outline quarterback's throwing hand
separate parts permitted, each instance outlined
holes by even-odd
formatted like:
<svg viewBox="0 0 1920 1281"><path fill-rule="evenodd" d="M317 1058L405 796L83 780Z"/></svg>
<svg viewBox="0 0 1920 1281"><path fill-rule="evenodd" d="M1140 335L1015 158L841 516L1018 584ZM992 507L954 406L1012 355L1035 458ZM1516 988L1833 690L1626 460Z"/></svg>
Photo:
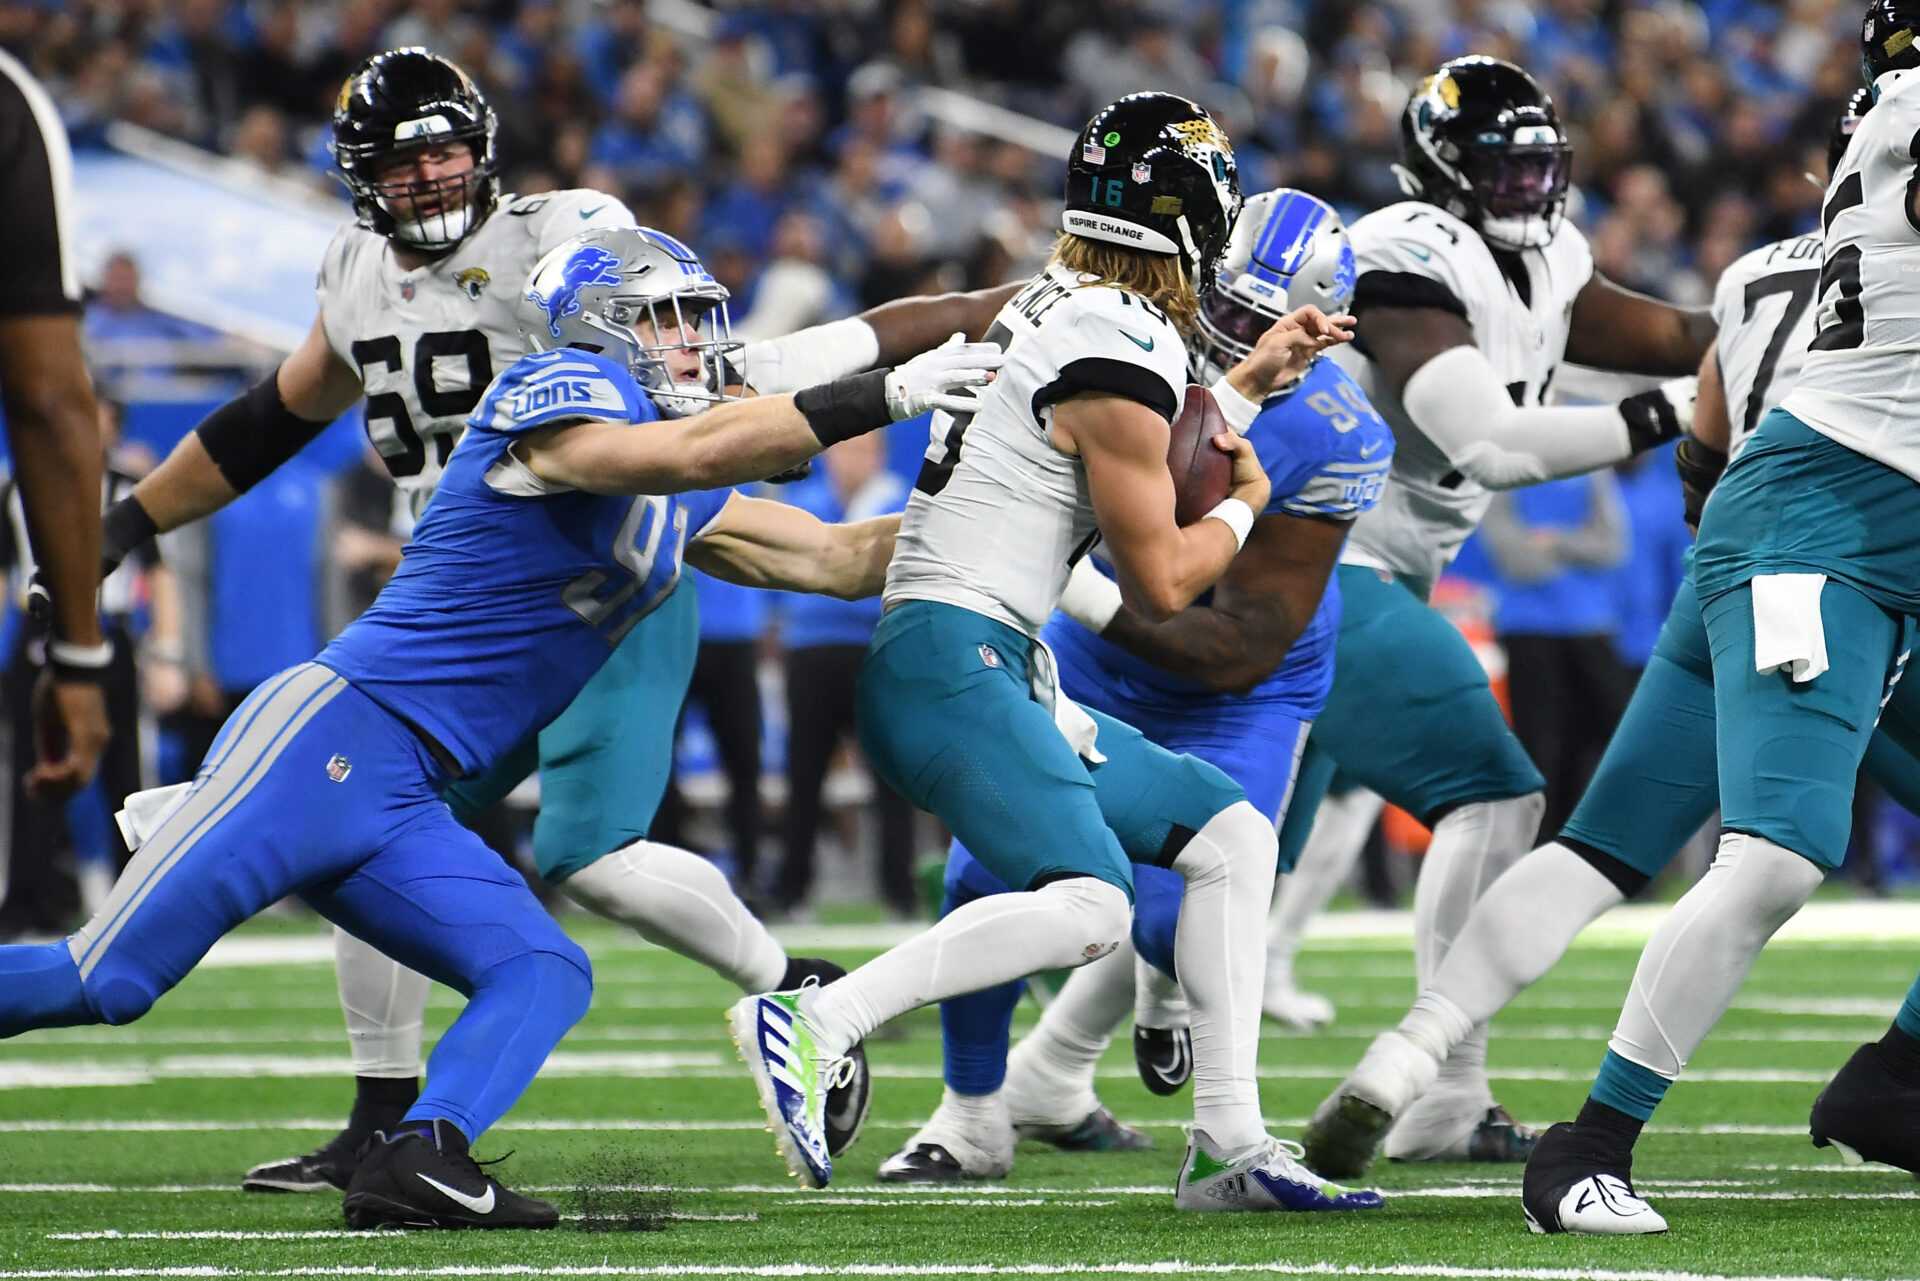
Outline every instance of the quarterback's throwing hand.
<svg viewBox="0 0 1920 1281"><path fill-rule="evenodd" d="M1347 314L1328 316L1315 306L1307 305L1275 321L1261 337L1241 367L1265 394L1284 386L1304 374L1314 359L1326 349L1353 340L1354 317Z"/></svg>
<svg viewBox="0 0 1920 1281"><path fill-rule="evenodd" d="M958 332L942 346L926 352L896 367L886 378L886 402L895 422L937 409L957 414L972 414L980 408L979 395L972 389L988 385L1005 360L1005 352L996 344L988 342L967 342Z"/></svg>

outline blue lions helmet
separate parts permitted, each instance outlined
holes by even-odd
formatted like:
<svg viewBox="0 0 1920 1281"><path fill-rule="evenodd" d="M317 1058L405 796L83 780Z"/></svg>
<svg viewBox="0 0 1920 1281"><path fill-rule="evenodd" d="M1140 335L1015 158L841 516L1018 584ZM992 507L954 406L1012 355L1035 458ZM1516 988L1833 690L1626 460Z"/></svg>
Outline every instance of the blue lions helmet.
<svg viewBox="0 0 1920 1281"><path fill-rule="evenodd" d="M712 277L690 248L671 236L645 227L591 229L562 243L542 258L531 273L516 309L520 331L530 351L578 346L625 363L665 417L685 417L726 398L728 385L740 382L730 362L745 344L733 339L727 307L728 290Z"/></svg>
<svg viewBox="0 0 1920 1281"><path fill-rule="evenodd" d="M1197 374L1208 383L1247 356L1267 328L1277 319L1309 303L1330 316L1345 313L1352 303L1357 275L1355 257L1339 215L1330 205L1306 193L1281 187L1249 198L1233 227L1213 284L1201 296Z"/></svg>

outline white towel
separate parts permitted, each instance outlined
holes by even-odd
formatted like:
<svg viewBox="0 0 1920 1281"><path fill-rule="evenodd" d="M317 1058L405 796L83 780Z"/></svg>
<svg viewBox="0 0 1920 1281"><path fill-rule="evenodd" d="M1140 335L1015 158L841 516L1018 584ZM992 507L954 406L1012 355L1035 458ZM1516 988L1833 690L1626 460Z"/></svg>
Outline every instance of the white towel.
<svg viewBox="0 0 1920 1281"><path fill-rule="evenodd" d="M1756 671L1762 674L1784 669L1795 683L1808 683L1828 669L1829 663L1819 600L1827 577L1817 573L1789 573L1757 576L1751 581Z"/></svg>
<svg viewBox="0 0 1920 1281"><path fill-rule="evenodd" d="M129 852L137 852L149 837L181 807L193 785L190 781L169 786L129 794L123 808L115 814L115 820L125 840Z"/></svg>
<svg viewBox="0 0 1920 1281"><path fill-rule="evenodd" d="M1092 717L1059 690L1055 657L1045 642L1036 639L1029 657L1030 686L1036 700L1051 713L1057 728L1078 756L1091 764L1101 764L1107 759L1096 748L1097 726Z"/></svg>

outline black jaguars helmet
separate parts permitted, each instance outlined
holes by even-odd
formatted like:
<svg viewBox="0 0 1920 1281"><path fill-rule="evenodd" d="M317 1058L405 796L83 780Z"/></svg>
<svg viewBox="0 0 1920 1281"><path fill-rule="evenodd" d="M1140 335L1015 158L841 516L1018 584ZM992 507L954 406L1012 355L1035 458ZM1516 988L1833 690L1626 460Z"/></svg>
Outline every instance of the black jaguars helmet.
<svg viewBox="0 0 1920 1281"><path fill-rule="evenodd" d="M496 117L471 79L454 64L420 47L384 51L367 59L342 86L333 118L331 149L352 197L359 223L375 233L432 255L451 250L490 213L498 197L495 147ZM401 151L449 142L465 142L473 152L474 166L471 172L437 180L381 182L377 173L384 160Z"/></svg>
<svg viewBox="0 0 1920 1281"><path fill-rule="evenodd" d="M1483 55L1449 60L1417 87L1402 116L1402 165L1395 168L1408 195L1435 205L1467 222L1493 247L1515 251L1548 245L1560 225L1570 181L1571 150L1551 98L1527 72L1510 63Z"/></svg>
<svg viewBox="0 0 1920 1281"><path fill-rule="evenodd" d="M1872 0L1864 14L1861 44L1863 73L1870 84L1886 72L1920 66L1920 46L1916 46L1916 36L1920 34L1920 0Z"/></svg>
<svg viewBox="0 0 1920 1281"><path fill-rule="evenodd" d="M1829 137L1827 155L1829 180L1843 159L1861 119L1873 105L1872 89L1864 86L1855 90L1835 120Z"/></svg>
<svg viewBox="0 0 1920 1281"><path fill-rule="evenodd" d="M1081 131L1069 159L1062 227L1071 234L1155 254L1178 255L1197 291L1209 284L1242 201L1231 144L1212 116L1194 102L1170 93L1144 92L1126 96L1097 113Z"/></svg>

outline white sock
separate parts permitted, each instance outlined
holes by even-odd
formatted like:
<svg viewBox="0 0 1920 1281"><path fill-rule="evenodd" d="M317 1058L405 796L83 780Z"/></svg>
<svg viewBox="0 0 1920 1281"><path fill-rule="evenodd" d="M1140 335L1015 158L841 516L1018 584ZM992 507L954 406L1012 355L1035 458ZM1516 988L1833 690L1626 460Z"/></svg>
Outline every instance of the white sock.
<svg viewBox="0 0 1920 1281"><path fill-rule="evenodd" d="M812 1025L825 1055L837 1056L885 1022L909 1010L1047 970L1079 967L1112 951L1128 935L1132 910L1122 889L1087 875L1051 882L1037 891L991 895L965 904L923 932L832 983L802 995L801 1010Z"/></svg>
<svg viewBox="0 0 1920 1281"><path fill-rule="evenodd" d="M1125 1020L1134 1002L1135 955L1130 940L1123 940L1115 951L1076 970L1044 1011L1036 1027L1015 1046L1009 1058L1005 1093L1014 1124L1077 1124L1099 1107L1095 1086L1095 1070L1117 1027Z"/></svg>
<svg viewBox="0 0 1920 1281"><path fill-rule="evenodd" d="M1293 961L1311 920L1325 909L1331 899L1347 881L1385 802L1375 793L1360 787L1341 795L1327 795L1321 803L1295 869L1279 878L1268 922L1267 948L1269 975L1285 975L1290 981Z"/></svg>
<svg viewBox="0 0 1920 1281"><path fill-rule="evenodd" d="M1703 878L1683 896L1656 929L1641 957L1609 1049L1669 1079L1677 1078L1689 1057L1725 1012L1768 938L1800 909L1825 876L1813 862L1765 838L1729 831L1722 834L1716 858Z"/></svg>
<svg viewBox="0 0 1920 1281"><path fill-rule="evenodd" d="M1134 970L1136 998L1134 1018L1136 1026L1163 1029L1187 1028L1191 1022L1188 1003L1177 982L1144 960L1136 957Z"/></svg>
<svg viewBox="0 0 1920 1281"><path fill-rule="evenodd" d="M1618 888L1580 855L1555 841L1526 854L1489 887L1472 909L1426 989L1450 1002L1473 1024L1484 1024L1561 958L1582 929L1625 898Z"/></svg>
<svg viewBox="0 0 1920 1281"><path fill-rule="evenodd" d="M339 994L349 1036L354 1075L393 1078L416 1078L423 1070L422 1037L430 980L396 962L370 944L336 926L334 933L334 947Z"/></svg>
<svg viewBox="0 0 1920 1281"><path fill-rule="evenodd" d="M1171 865L1185 880L1185 892L1177 923L1176 964L1190 1007L1194 1065L1195 1127L1207 1134L1222 1152L1238 1152L1266 1140L1256 1075L1264 968L1261 929L1275 874L1277 843L1272 823L1244 800L1216 814L1187 844Z"/></svg>
<svg viewBox="0 0 1920 1281"><path fill-rule="evenodd" d="M706 965L748 993L776 988L787 968L787 952L735 894L723 873L703 856L641 839L608 853L561 882L558 888L580 905L601 916L629 926L647 940Z"/></svg>

